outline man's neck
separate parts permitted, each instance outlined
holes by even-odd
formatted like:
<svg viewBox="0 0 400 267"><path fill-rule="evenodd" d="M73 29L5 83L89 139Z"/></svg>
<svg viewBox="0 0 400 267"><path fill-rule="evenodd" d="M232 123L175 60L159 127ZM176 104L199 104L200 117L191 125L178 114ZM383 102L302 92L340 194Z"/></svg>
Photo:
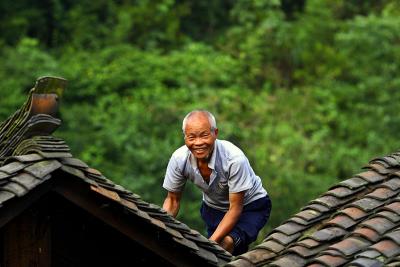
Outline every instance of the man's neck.
<svg viewBox="0 0 400 267"><path fill-rule="evenodd" d="M200 166L208 165L208 163L209 163L211 159L215 149L214 150L215 146L214 146L210 153L207 155L208 156L202 159L196 159L197 161L197 165Z"/></svg>
<svg viewBox="0 0 400 267"><path fill-rule="evenodd" d="M208 158L204 158L206 159L197 159L197 164L199 167L202 166L208 165L209 161Z"/></svg>

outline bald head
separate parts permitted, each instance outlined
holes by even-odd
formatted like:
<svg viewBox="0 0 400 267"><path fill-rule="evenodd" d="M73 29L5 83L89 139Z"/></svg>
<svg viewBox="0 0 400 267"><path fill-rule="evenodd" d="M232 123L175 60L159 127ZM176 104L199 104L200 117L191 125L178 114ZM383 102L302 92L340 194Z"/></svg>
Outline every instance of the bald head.
<svg viewBox="0 0 400 267"><path fill-rule="evenodd" d="M214 116L213 115L213 114L206 110L193 110L187 114L183 120L182 125L182 130L185 135L186 124L187 126L188 121L192 119L193 118L205 117L207 118L210 125L210 131L213 132L217 129L216 121Z"/></svg>

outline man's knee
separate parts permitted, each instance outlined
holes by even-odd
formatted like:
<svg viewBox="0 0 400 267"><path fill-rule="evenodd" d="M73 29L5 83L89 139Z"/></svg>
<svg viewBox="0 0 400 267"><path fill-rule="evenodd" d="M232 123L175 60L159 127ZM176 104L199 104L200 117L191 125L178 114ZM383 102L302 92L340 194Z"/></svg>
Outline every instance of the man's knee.
<svg viewBox="0 0 400 267"><path fill-rule="evenodd" d="M231 253L233 252L234 248L234 241L232 237L228 235L226 236L225 236L221 242L221 246L226 250Z"/></svg>

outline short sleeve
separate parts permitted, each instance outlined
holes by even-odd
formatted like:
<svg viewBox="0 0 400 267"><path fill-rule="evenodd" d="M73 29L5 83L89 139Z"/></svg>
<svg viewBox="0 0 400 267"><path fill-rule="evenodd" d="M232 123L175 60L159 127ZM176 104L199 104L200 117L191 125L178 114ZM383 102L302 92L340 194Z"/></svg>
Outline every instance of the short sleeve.
<svg viewBox="0 0 400 267"><path fill-rule="evenodd" d="M178 163L174 156L172 156L169 161L166 172L163 184L163 187L167 190L173 192L178 192L182 191L185 185L186 181L186 180L183 175L182 171L179 167Z"/></svg>
<svg viewBox="0 0 400 267"><path fill-rule="evenodd" d="M252 187L251 176L251 172L250 165L246 157L244 156L238 156L234 158L233 158L230 163L228 183L229 189L229 193L236 193L244 191L249 189Z"/></svg>

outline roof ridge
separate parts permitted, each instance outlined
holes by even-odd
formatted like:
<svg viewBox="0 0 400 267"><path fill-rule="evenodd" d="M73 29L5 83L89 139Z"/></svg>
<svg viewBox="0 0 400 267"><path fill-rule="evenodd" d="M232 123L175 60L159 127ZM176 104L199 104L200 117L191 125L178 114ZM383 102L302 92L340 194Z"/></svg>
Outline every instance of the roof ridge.
<svg viewBox="0 0 400 267"><path fill-rule="evenodd" d="M27 100L18 111L13 114L4 122L0 124L0 163L3 163L6 157L14 155L17 148L18 147L18 151L24 150L23 147L19 147L20 144L25 140L38 135L49 135L55 131L61 124L61 120L56 117L59 106L59 100L66 86L67 82L65 79L57 77L47 76L36 79L37 80L34 87L30 91Z"/></svg>

